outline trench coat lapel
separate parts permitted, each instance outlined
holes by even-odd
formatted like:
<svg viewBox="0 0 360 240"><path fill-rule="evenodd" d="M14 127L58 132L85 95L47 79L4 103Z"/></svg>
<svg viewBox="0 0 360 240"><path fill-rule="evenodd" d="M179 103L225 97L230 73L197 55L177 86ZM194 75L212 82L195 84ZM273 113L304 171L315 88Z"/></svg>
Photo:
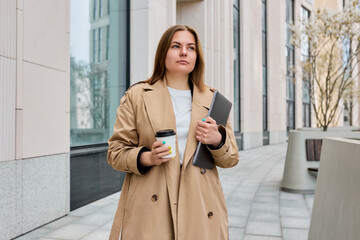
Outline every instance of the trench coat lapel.
<svg viewBox="0 0 360 240"><path fill-rule="evenodd" d="M144 102L146 111L153 129L154 131L154 136L157 131L165 129L174 129L176 132L176 121L174 113L170 95L165 80L158 80L155 84L146 86L142 95ZM170 203L172 213L175 232L177 232L177 210L178 192L180 177L180 162L178 148L177 146L177 153L175 158L170 160L164 164L164 168L166 181Z"/></svg>
<svg viewBox="0 0 360 240"><path fill-rule="evenodd" d="M184 170L195 152L198 142L196 139L195 134L197 122L198 121L206 117L208 113L209 108L211 104L212 97L212 93L210 91L206 90L202 92L200 92L196 85L193 85L193 96L192 107L191 120L184 156L183 163L183 167L182 167Z"/></svg>
<svg viewBox="0 0 360 240"><path fill-rule="evenodd" d="M155 83L156 84L144 86L144 91L142 95L144 102L146 111L155 134L157 131L165 129L176 129L176 122L171 100L165 81L160 80Z"/></svg>

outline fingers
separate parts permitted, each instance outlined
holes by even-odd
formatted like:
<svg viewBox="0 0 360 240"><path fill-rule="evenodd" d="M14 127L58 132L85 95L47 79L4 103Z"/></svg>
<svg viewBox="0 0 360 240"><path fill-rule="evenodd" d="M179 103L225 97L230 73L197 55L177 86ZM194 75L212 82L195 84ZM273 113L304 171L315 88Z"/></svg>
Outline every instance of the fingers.
<svg viewBox="0 0 360 240"><path fill-rule="evenodd" d="M152 147L153 149L163 145L165 144L165 142L161 142L157 141L153 143Z"/></svg>
<svg viewBox="0 0 360 240"><path fill-rule="evenodd" d="M159 158L154 165L160 165L166 162L167 162L173 158Z"/></svg>
<svg viewBox="0 0 360 240"><path fill-rule="evenodd" d="M198 120L195 133L196 135L196 139L200 142L204 144L212 144L216 142L217 142L219 134L218 129L218 127L215 120L209 116L199 121Z"/></svg>
<svg viewBox="0 0 360 240"><path fill-rule="evenodd" d="M212 118L210 116L206 116L208 117L202 119L201 122L213 124L216 124L216 121Z"/></svg>
<svg viewBox="0 0 360 240"><path fill-rule="evenodd" d="M212 118L209 116L205 118L205 122L207 122L211 124L216 124L216 121Z"/></svg>
<svg viewBox="0 0 360 240"><path fill-rule="evenodd" d="M171 147L165 145L165 143L161 142L154 142L152 146L151 154L152 156L152 161L154 165L159 165L170 160L172 158L162 158L172 153Z"/></svg>

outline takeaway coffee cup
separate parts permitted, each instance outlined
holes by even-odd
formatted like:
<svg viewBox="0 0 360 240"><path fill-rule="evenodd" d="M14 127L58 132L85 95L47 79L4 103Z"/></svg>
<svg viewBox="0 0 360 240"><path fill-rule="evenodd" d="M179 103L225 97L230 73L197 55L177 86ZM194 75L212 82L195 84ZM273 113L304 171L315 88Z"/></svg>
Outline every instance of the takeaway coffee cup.
<svg viewBox="0 0 360 240"><path fill-rule="evenodd" d="M171 149L170 149L172 153L161 158L165 158L174 157L176 156L176 133L171 129L167 129L163 130L157 131L155 136L157 141L162 142L163 142L165 141L165 145L171 147Z"/></svg>

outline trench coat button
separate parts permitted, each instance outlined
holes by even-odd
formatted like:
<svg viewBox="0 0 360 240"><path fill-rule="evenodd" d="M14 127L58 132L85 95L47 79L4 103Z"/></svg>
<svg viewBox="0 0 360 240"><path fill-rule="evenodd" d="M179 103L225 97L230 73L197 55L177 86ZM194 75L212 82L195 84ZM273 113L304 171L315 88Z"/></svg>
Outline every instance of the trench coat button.
<svg viewBox="0 0 360 240"><path fill-rule="evenodd" d="M151 198L152 201L155 202L158 200L158 197L155 193Z"/></svg>
<svg viewBox="0 0 360 240"><path fill-rule="evenodd" d="M213 212L209 212L208 214L208 218L211 219L213 218Z"/></svg>
<svg viewBox="0 0 360 240"><path fill-rule="evenodd" d="M200 172L203 176L206 172L206 169L201 168L200 171Z"/></svg>

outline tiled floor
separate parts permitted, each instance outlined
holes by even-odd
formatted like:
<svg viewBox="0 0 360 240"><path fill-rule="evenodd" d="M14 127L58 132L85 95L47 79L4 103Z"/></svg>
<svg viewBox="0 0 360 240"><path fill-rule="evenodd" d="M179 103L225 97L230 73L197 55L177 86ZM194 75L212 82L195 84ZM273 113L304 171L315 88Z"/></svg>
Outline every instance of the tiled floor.
<svg viewBox="0 0 360 240"><path fill-rule="evenodd" d="M236 167L228 169L219 169L220 177L228 207L230 240L307 240L310 218L314 198L314 194L293 194L280 191L280 186L284 165L286 149L286 144L278 144L244 151L240 151L240 162ZM18 238L16 240L30 240L34 239L53 240L78 239L85 240L103 240L108 238L119 195L119 192L71 212L66 216Z"/></svg>

